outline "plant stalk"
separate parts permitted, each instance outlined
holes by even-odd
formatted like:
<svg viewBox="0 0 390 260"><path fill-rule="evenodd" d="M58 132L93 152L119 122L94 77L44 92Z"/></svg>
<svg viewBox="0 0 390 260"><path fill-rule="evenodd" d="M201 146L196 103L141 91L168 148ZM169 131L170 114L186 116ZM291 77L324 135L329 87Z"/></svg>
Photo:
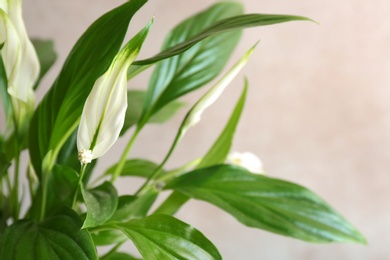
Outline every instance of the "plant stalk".
<svg viewBox="0 0 390 260"><path fill-rule="evenodd" d="M82 181L83 177L87 166L87 164L82 164L81 166L78 182L74 195L72 205L72 209L76 210L75 209L77 201L78 194L80 187L81 189Z"/></svg>
<svg viewBox="0 0 390 260"><path fill-rule="evenodd" d="M127 159L128 154L130 151L141 129L142 128L137 127L131 138L127 144L127 145L124 150L120 159L111 178L111 183L115 182L115 181L119 176L122 171Z"/></svg>

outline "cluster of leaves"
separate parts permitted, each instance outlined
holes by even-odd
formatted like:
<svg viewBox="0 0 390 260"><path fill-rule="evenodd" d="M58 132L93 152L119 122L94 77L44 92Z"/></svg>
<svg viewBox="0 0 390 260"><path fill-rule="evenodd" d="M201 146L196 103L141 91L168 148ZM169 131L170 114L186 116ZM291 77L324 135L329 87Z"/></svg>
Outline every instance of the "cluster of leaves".
<svg viewBox="0 0 390 260"><path fill-rule="evenodd" d="M174 217L175 212L190 199L202 200L212 204L229 213L244 225L311 242L355 242L364 243L364 239L353 226L310 190L293 183L252 173L241 167L223 164L230 150L234 133L244 106L247 88L246 82L229 119L218 138L204 157L178 169L168 170L163 167L166 160L160 164L142 159L127 159L127 154L140 131L149 123L162 123L169 119L183 104L177 99L205 85L220 74L239 40L241 29L298 20L310 20L304 17L284 15L244 14L239 3L219 3L187 19L174 28L167 37L160 53L148 59L135 61L128 70L128 80L155 64L147 91L128 90L128 107L122 135L130 128L135 128L121 159L101 176L94 176L97 181L90 182L96 161L88 166L81 184L79 176L80 164L77 158L76 133L84 104L96 80L105 72L120 49L132 17L148 0L132 0L108 12L94 22L80 38L69 55L53 85L35 110L24 138L16 138L14 134L0 135L0 175L2 183L0 202L0 259L98 259L96 246L113 245L112 250L100 259L136 259L128 254L118 252L118 248L129 238L135 245L144 259L222 259L216 248L200 231ZM31 203L25 216L20 215L20 195L12 189L10 165L19 163L19 154L27 148L31 159L28 171L30 186ZM119 196L114 185L115 180L124 176L135 176L145 178L145 184L134 194ZM41 78L56 59L50 42L34 41L41 64ZM0 71L0 90L6 114L12 113L7 89L6 76L1 62ZM171 191L171 195L152 213L150 209L161 191ZM143 38L134 42L133 49L140 49L150 28L146 26Z"/></svg>

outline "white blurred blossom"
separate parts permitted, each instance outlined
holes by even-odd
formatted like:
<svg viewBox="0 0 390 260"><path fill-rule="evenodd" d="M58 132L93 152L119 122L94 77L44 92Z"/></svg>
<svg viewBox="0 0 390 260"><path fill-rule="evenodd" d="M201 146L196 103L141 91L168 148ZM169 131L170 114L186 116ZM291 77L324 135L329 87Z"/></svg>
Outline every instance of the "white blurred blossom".
<svg viewBox="0 0 390 260"><path fill-rule="evenodd" d="M263 165L262 161L254 154L250 152L242 152L244 153L237 152L233 152L229 154L227 158L226 163L239 166L244 168L253 173L264 174Z"/></svg>
<svg viewBox="0 0 390 260"><path fill-rule="evenodd" d="M7 77L8 83L8 93L13 97L25 103L30 103L34 100L33 87L38 78L40 69L40 64L35 50L27 34L22 15L22 0L0 0L0 43L4 45L0 51Z"/></svg>

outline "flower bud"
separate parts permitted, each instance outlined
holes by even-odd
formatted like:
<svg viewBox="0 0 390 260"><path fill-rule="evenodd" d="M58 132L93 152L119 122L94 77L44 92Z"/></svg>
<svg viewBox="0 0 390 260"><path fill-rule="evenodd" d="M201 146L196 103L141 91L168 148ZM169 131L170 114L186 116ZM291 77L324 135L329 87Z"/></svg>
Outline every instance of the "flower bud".
<svg viewBox="0 0 390 260"><path fill-rule="evenodd" d="M88 163L93 159L100 157L108 151L118 138L124 123L125 115L127 107L127 72L128 68L135 59L150 28L151 22L131 40L123 48L115 57L112 63L106 72L97 79L84 105L77 136L77 145L79 153L79 159L82 164Z"/></svg>
<svg viewBox="0 0 390 260"><path fill-rule="evenodd" d="M254 50L257 44L256 44L251 48L249 49L231 69L211 88L206 92L192 108L187 115L183 124L183 131L185 131L199 122L204 111L216 101L225 89L235 77L247 63L251 54Z"/></svg>
<svg viewBox="0 0 390 260"><path fill-rule="evenodd" d="M249 171L253 173L263 174L264 173L262 161L254 154L250 152L238 153L240 152L233 152L229 154L227 158L226 163L239 166L244 168Z"/></svg>

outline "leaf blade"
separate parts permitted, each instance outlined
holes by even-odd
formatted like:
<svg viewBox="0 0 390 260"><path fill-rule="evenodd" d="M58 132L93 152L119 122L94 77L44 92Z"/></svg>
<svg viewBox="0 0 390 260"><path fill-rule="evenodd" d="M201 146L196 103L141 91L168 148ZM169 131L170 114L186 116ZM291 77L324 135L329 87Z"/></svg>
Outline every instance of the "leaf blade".
<svg viewBox="0 0 390 260"><path fill-rule="evenodd" d="M219 207L232 215L239 221L245 225L262 229L279 234L311 242L325 243L330 242L350 242L365 243L364 237L345 219L314 193L303 187L296 184L255 174L251 174L242 168L228 165L221 165L197 170L182 176L168 184L164 189L173 189L193 198L206 201Z"/></svg>
<svg viewBox="0 0 390 260"><path fill-rule="evenodd" d="M203 41L177 56L171 58L160 62L152 74L148 89L143 111L140 121L141 128L149 119L154 114L167 104L181 96L198 88L216 77L223 68L239 40L240 34L239 30L228 34L217 36ZM187 19L174 28L171 32L163 45L163 49L173 46L188 39L213 23L224 18L242 13L242 8L240 4L236 3L218 3L208 9L193 16Z"/></svg>
<svg viewBox="0 0 390 260"><path fill-rule="evenodd" d="M222 259L218 251L215 247L204 235L194 228L183 222L167 215L152 215L143 219L133 219L126 223L119 223L115 224L115 227L120 229L134 242L144 259ZM170 241L170 243L166 243L163 241Z"/></svg>
<svg viewBox="0 0 390 260"><path fill-rule="evenodd" d="M78 259L86 259L97 260L97 254L90 235L87 230L80 230L82 223L75 212L67 209L60 215L52 216L48 218L43 222L39 224L29 220L24 220L16 222L6 229L2 243L1 259L7 260L10 259L30 260L37 259L63 259L67 260Z"/></svg>
<svg viewBox="0 0 390 260"><path fill-rule="evenodd" d="M103 224L111 218L115 212L117 208L118 202L118 194L116 189L111 183L106 181L101 185L90 190L87 190L83 188L81 189L83 198L87 209L87 216L83 224L83 228L95 227Z"/></svg>

